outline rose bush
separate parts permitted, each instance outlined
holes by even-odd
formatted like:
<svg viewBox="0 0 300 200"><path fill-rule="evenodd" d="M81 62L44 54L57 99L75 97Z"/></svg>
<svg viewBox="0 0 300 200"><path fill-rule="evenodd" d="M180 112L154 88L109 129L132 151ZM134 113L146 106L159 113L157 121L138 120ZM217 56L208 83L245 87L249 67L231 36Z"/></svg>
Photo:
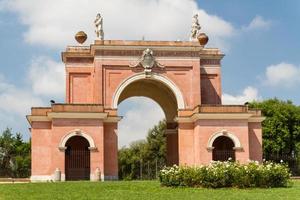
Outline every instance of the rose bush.
<svg viewBox="0 0 300 200"><path fill-rule="evenodd" d="M212 161L209 165L205 165L194 167L183 166L179 166L175 165L171 167L166 167L160 171L159 176L160 183L164 186L169 186L176 187L180 186L193 187L207 187L211 188L230 187L246 188L249 187L287 187L291 175L289 169L285 164L281 164L269 162L265 162L260 164L256 161L251 161L247 164L241 164L237 162L226 161L224 162L216 161Z"/></svg>

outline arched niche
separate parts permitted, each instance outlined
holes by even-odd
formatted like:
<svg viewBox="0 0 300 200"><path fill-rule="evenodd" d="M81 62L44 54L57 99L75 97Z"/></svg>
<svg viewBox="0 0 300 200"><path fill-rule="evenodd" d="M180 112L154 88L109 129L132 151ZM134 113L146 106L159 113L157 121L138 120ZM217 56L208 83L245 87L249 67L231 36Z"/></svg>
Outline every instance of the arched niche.
<svg viewBox="0 0 300 200"><path fill-rule="evenodd" d="M74 130L65 135L64 136L61 140L59 144L59 147L58 148L63 151L66 149L66 144L69 139L74 136L79 136L83 137L88 141L89 145L89 149L91 150L95 150L97 149L94 142L93 138L89 135L78 129L77 129L75 130Z"/></svg>

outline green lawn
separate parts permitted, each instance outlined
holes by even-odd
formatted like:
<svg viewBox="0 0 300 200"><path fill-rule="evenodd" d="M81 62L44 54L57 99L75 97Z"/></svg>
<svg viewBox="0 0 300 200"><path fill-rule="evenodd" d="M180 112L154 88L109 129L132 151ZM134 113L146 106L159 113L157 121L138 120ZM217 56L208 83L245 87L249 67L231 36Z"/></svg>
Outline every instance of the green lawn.
<svg viewBox="0 0 300 200"><path fill-rule="evenodd" d="M220 199L224 200L228 199L232 200L236 199L240 200L245 199L273 200L288 199L300 199L300 181L293 181L293 186L286 188L262 189L237 189L233 188L229 189L214 189L192 188L173 188L161 187L158 181L134 181L130 182L126 181L117 181L115 182L73 182L51 183L34 183L12 184L0 184L0 199L37 199L41 200L52 199L110 199L136 199L140 200L151 199L175 199L185 200L192 199Z"/></svg>

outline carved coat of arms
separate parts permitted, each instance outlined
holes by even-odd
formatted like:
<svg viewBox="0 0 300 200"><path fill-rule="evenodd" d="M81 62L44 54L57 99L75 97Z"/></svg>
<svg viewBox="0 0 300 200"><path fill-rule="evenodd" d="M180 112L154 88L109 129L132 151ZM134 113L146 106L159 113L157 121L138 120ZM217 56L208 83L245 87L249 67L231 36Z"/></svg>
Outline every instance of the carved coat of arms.
<svg viewBox="0 0 300 200"><path fill-rule="evenodd" d="M155 57L153 55L153 51L150 49L148 48L144 50L142 55L138 62L136 64L132 65L129 66L131 67L135 67L142 66L144 68L144 72L146 73L150 73L151 72L153 67L158 66L156 67L164 68L164 66L160 64L160 63L156 61Z"/></svg>

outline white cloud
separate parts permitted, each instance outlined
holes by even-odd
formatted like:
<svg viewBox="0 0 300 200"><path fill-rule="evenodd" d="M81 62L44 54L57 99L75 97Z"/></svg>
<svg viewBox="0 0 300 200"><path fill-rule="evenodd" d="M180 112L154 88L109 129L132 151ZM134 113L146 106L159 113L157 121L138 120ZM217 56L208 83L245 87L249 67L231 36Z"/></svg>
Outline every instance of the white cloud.
<svg viewBox="0 0 300 200"><path fill-rule="evenodd" d="M152 100L148 98L142 97L134 97L126 100L120 104L118 109L119 115L123 115L124 118L119 122L118 133L119 147L125 146L136 140L145 139L147 134L148 130L158 123L160 119L161 120L165 118L164 114L162 110L158 104Z"/></svg>
<svg viewBox="0 0 300 200"><path fill-rule="evenodd" d="M44 57L38 57L35 59L33 59L28 72L24 77L28 79L22 81L30 80L26 83L28 84L18 85L18 86L8 82L4 77L4 76L0 74L0 132L7 127L13 128L13 130L23 133L24 137L28 139L28 129L29 125L26 119L26 115L30 114L31 107L33 107L49 105L49 98L63 99L64 90L65 86L64 79L64 69L63 65L56 62L48 58Z"/></svg>
<svg viewBox="0 0 300 200"><path fill-rule="evenodd" d="M190 33L191 19L194 13L199 13L199 19L202 27L202 31L207 33L210 38L210 45L218 46L226 44L226 38L231 37L236 31L230 23L215 15L211 15L198 7L196 1L192 0L129 0L125 1L119 0L112 0L108 1L102 0L90 0L92 1L80 0L76 1L62 0L43 1L35 0L3 0L5 9L15 12L19 15L22 23L28 26L28 30L25 33L25 40L32 44L39 44L56 48L62 48L68 45L75 44L74 35L78 30L84 30L88 35L90 44L95 38L93 21L97 12L101 12L104 18L104 30L106 39L132 39L136 40L140 39L144 36L146 40L187 40Z"/></svg>
<svg viewBox="0 0 300 200"><path fill-rule="evenodd" d="M244 30L249 31L259 29L268 29L271 25L272 22L269 20L264 19L262 16L256 16L249 24L249 25L242 28Z"/></svg>
<svg viewBox="0 0 300 200"><path fill-rule="evenodd" d="M25 116L30 113L30 108L33 106L40 106L44 105L42 101L39 97L32 95L31 91L24 88L18 88L14 85L9 83L4 79L0 77L0 132L7 127L11 128L15 131L22 132L26 139L28 136L28 129L29 125L26 120Z"/></svg>
<svg viewBox="0 0 300 200"><path fill-rule="evenodd" d="M4 112L10 113L14 113L20 115L24 115L24 116L30 112L30 107L36 105L36 106L41 105L43 104L40 98L33 96L30 91L27 90L22 88L18 88L2 79L1 81L0 79L0 110Z"/></svg>
<svg viewBox="0 0 300 200"><path fill-rule="evenodd" d="M249 86L248 87L244 89L241 95L236 95L236 96L224 93L222 96L222 102L223 104L234 105L241 105L247 102L250 102L254 100L259 100L262 98L258 95L258 91L256 88Z"/></svg>
<svg viewBox="0 0 300 200"><path fill-rule="evenodd" d="M61 98L64 96L65 92L65 69L64 64L60 62L56 62L51 59L47 57L38 57L34 59L33 59L30 67L28 77L31 83L32 91L33 89L34 94L46 96L56 98Z"/></svg>
<svg viewBox="0 0 300 200"><path fill-rule="evenodd" d="M275 65L271 65L266 68L265 77L266 78L264 82L267 85L272 86L276 86L291 87L300 84L300 66L298 67L292 64L291 64L283 62Z"/></svg>

